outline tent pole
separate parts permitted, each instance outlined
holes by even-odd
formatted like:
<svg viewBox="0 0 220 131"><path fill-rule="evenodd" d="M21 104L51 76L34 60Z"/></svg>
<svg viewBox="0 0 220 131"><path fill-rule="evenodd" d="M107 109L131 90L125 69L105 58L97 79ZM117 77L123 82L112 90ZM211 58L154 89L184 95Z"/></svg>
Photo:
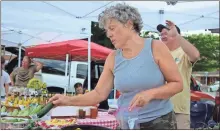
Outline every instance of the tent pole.
<svg viewBox="0 0 220 131"><path fill-rule="evenodd" d="M69 55L68 64L69 70L68 71L69 75L68 79L69 77L68 84L68 88L71 92L70 88L71 90L70 86L71 74L71 55ZM73 90L72 93L73 95Z"/></svg>
<svg viewBox="0 0 220 131"><path fill-rule="evenodd" d="M5 51L5 46L3 44L3 54L5 57L5 53L6 49ZM2 55L2 54L1 53L1 55Z"/></svg>
<svg viewBox="0 0 220 131"><path fill-rule="evenodd" d="M164 15L164 9L160 9L162 10L159 10L159 14L160 20L159 18L159 23L162 24L164 23L164 17L163 19Z"/></svg>
<svg viewBox="0 0 220 131"><path fill-rule="evenodd" d="M66 54L66 62L65 73L65 77L67 77L68 65L69 54ZM66 85L64 92L64 95L66 95L67 87ZM69 83L68 86L69 88Z"/></svg>
<svg viewBox="0 0 220 131"><path fill-rule="evenodd" d="M22 44L20 43L17 45L19 46L19 50L18 63L18 67L21 67L21 50Z"/></svg>
<svg viewBox="0 0 220 131"><path fill-rule="evenodd" d="M91 35L89 35L88 38L88 90L91 91Z"/></svg>
<svg viewBox="0 0 220 131"><path fill-rule="evenodd" d="M114 86L114 99L116 99L116 88Z"/></svg>

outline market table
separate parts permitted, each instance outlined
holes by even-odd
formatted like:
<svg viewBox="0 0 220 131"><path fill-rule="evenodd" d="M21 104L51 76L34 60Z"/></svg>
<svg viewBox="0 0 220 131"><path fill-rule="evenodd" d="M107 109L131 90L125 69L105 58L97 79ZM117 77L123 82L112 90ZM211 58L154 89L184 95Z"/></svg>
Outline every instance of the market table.
<svg viewBox="0 0 220 131"><path fill-rule="evenodd" d="M81 125L94 125L106 127L112 129L116 130L115 129L117 128L118 124L118 123L114 115L108 114L108 112L98 112L98 117L95 119L86 118L84 119L78 119L76 120L76 124ZM48 125L44 122L46 121L40 121L42 122L38 122L38 125L46 129L52 128L56 128L54 126ZM62 126L58 127L61 128L61 127Z"/></svg>
<svg viewBox="0 0 220 131"><path fill-rule="evenodd" d="M116 116L111 115L106 112L98 112L98 117L95 119L85 118L87 119L77 119L77 124L82 125L94 125L101 126L113 129L117 129L116 128L118 125L117 121L115 117Z"/></svg>

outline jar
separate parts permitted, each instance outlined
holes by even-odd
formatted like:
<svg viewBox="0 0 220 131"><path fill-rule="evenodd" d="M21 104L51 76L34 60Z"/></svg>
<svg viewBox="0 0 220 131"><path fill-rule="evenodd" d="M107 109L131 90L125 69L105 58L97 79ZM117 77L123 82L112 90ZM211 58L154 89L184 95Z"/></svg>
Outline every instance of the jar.
<svg viewBox="0 0 220 131"><path fill-rule="evenodd" d="M96 119L98 115L98 109L94 107L95 108L91 108L90 111L90 118L92 119Z"/></svg>
<svg viewBox="0 0 220 131"><path fill-rule="evenodd" d="M79 109L79 119L85 119L86 113L87 112L82 109Z"/></svg>

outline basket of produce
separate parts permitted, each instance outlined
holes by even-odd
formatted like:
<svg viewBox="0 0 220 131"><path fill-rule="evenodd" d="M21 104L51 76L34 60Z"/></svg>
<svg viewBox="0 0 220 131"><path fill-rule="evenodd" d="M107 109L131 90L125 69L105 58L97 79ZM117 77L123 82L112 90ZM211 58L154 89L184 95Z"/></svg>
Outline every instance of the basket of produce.
<svg viewBox="0 0 220 131"><path fill-rule="evenodd" d="M1 118L0 123L1 121L1 128L2 130L13 129L21 129L25 127L28 123L29 119L23 118L6 117L2 117L4 118Z"/></svg>

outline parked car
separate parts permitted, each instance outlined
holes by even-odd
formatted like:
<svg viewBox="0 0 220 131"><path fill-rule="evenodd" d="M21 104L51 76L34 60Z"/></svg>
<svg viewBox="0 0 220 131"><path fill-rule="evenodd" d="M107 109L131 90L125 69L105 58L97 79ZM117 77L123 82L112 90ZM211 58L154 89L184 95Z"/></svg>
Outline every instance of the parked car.
<svg viewBox="0 0 220 131"><path fill-rule="evenodd" d="M219 83L220 85L219 81L215 81L215 83L209 86L208 87L208 91L211 92L216 92L219 88L220 87Z"/></svg>

